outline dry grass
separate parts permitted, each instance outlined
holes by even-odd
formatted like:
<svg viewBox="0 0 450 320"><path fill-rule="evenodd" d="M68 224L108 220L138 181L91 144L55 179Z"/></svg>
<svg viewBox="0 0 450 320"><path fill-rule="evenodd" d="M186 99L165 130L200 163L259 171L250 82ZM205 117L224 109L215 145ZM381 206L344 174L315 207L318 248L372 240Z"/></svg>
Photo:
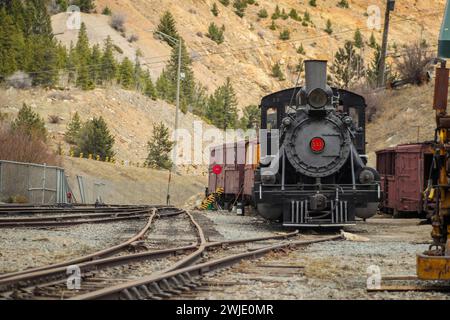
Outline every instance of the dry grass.
<svg viewBox="0 0 450 320"><path fill-rule="evenodd" d="M59 166L60 164L60 160L49 148L42 140L34 136L30 136L19 130L12 131L8 125L2 125L0 128L0 159L3 160L15 161L29 163L54 165Z"/></svg>

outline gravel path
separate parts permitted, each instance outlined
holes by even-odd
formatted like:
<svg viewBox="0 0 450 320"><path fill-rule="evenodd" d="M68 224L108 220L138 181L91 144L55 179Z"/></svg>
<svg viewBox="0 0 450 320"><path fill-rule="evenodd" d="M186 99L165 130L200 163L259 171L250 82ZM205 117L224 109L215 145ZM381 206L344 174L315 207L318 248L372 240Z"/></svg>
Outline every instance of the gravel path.
<svg viewBox="0 0 450 320"><path fill-rule="evenodd" d="M144 227L146 220L133 221L135 220L102 224L88 224L70 227L58 228L44 228L34 229L22 228L0 229L0 273L8 273L60 262L79 256L91 253L125 241L131 237Z"/></svg>
<svg viewBox="0 0 450 320"><path fill-rule="evenodd" d="M382 275L415 275L416 254L426 250L431 240L430 235L431 227L427 225L418 225L419 220L396 220L378 217L367 222L346 228L346 231L368 239L368 242L342 241L314 244L305 248L300 248L287 254L274 253L255 261L246 261L230 269L206 278L207 288L187 297L198 299L348 299L450 299L450 294L446 293L415 292L391 293L393 292L370 293L366 291L367 276L367 268L372 265L380 267ZM226 238L242 238L267 235L281 230L279 226L264 222L254 217L237 217L229 213L208 213L207 217L216 224L217 230ZM306 239L315 237L316 231L303 231L301 236Z"/></svg>

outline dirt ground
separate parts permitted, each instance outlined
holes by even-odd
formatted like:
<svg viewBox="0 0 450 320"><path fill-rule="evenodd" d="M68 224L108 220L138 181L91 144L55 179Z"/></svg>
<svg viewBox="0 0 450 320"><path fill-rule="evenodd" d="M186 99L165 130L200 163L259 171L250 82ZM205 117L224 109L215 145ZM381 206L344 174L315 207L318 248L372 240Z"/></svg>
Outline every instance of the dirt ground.
<svg viewBox="0 0 450 320"><path fill-rule="evenodd" d="M379 216L366 222L360 222L355 226L347 227L345 231L361 237L362 242L349 240L315 244L305 248L301 248L287 253L269 255L257 261L245 262L231 269L213 276L208 280L214 285L196 295L196 299L450 299L449 293L418 292L383 292L371 293L367 292L368 268L372 266L380 267L381 276L415 275L416 254L427 250L430 243L430 225L419 225L420 219L395 219ZM239 217L240 224L236 223L236 217L227 213L208 213L207 215L214 223L218 232L226 238L252 236L259 234L264 235L268 232L280 232L280 226L262 222L256 217ZM302 237L308 238L331 233L315 231L302 231ZM268 265L284 266L284 268L267 268ZM382 281L381 285L392 285L393 283L386 283ZM258 225L259 232L255 232L255 224ZM261 263L266 266L261 269Z"/></svg>

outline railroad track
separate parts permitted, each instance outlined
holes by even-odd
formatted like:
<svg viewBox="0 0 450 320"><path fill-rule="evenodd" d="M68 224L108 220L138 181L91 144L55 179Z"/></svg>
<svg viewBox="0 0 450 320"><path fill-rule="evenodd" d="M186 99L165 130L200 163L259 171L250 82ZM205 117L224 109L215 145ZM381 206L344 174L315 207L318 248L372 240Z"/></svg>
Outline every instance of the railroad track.
<svg viewBox="0 0 450 320"><path fill-rule="evenodd" d="M114 222L128 220L142 219L148 216L153 208L160 210L171 210L172 207L129 206L120 206L118 207L85 207L69 209L51 208L25 209L21 207L19 211L9 211L10 207L2 213L8 217L0 217L0 228L29 227L50 227L73 226L73 225Z"/></svg>
<svg viewBox="0 0 450 320"><path fill-rule="evenodd" d="M201 285L200 279L203 275L216 270L227 267L246 259L252 259L260 257L270 252L324 241L341 240L341 236L329 237L307 241L295 240L287 241L297 236L297 232L260 238L245 239L232 241L207 242L202 229L191 214L183 211L173 211L166 213L169 217L178 214L183 213L187 216L196 235L196 242L188 245L184 244L179 246L168 248L147 250L130 254L124 253L124 249L139 241L144 241L144 236L154 224L157 209L155 209L146 225L139 234L117 248L110 248L103 252L99 252L60 264L12 274L0 276L0 296L4 299L74 299L78 300L91 299L159 299L168 298L186 291L191 290ZM82 275L82 285L80 290L68 290L66 282L67 276L67 267L77 265ZM169 220L169 224L173 226L173 220ZM265 244L272 241L276 243ZM116 253L120 255L111 256Z"/></svg>

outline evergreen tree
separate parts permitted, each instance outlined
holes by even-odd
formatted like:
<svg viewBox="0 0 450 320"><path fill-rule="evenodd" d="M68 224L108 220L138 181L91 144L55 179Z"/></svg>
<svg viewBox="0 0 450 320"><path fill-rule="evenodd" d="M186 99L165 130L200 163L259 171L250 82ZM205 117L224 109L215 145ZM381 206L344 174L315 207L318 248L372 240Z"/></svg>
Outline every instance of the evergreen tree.
<svg viewBox="0 0 450 320"><path fill-rule="evenodd" d="M166 70L163 70L163 71L158 79L157 78L156 85L156 89L158 97L166 101L174 101L174 93L176 89L175 88L173 83L168 79L168 75Z"/></svg>
<svg viewBox="0 0 450 320"><path fill-rule="evenodd" d="M95 9L95 5L94 0L74 0L76 1L72 1L74 5L78 6L82 12L88 13L94 10Z"/></svg>
<svg viewBox="0 0 450 320"><path fill-rule="evenodd" d="M222 5L227 6L230 4L230 0L219 0L219 1Z"/></svg>
<svg viewBox="0 0 450 320"><path fill-rule="evenodd" d="M357 48L361 49L364 45L363 37L360 30L358 28L355 32L354 37L354 46Z"/></svg>
<svg viewBox="0 0 450 320"><path fill-rule="evenodd" d="M77 75L76 86L84 90L88 90L92 89L96 86L92 77L92 73L90 68L92 52L89 45L89 40L87 34L87 30L86 26L83 22L79 31L77 45L76 43L75 52L76 61Z"/></svg>
<svg viewBox="0 0 450 320"><path fill-rule="evenodd" d="M281 65L278 63L276 63L272 68L272 76L279 79L280 81L284 81L285 79L285 77L281 69Z"/></svg>
<svg viewBox="0 0 450 320"><path fill-rule="evenodd" d="M328 19L326 25L326 27L324 31L329 34L331 35L333 33L332 24L330 19Z"/></svg>
<svg viewBox="0 0 450 320"><path fill-rule="evenodd" d="M369 42L369 47L374 48L372 49L377 49L377 44L376 39L373 32L372 32Z"/></svg>
<svg viewBox="0 0 450 320"><path fill-rule="evenodd" d="M242 18L245 14L245 10L247 7L247 0L234 0L233 5L233 6L235 9L235 14Z"/></svg>
<svg viewBox="0 0 450 320"><path fill-rule="evenodd" d="M264 9L259 10L258 15L259 18L264 19L268 17L268 13L266 9L262 8Z"/></svg>
<svg viewBox="0 0 450 320"><path fill-rule="evenodd" d="M47 131L45 127L45 123L43 118L41 117L35 112L29 106L24 103L12 125L12 130L19 130L31 136L36 137L45 141L47 136Z"/></svg>
<svg viewBox="0 0 450 320"><path fill-rule="evenodd" d="M0 75L5 75L7 76L12 74L19 69L19 66L23 67L22 61L20 61L21 54L21 50L25 50L25 45L21 30L17 26L14 22L12 17L6 13L6 10L0 8Z"/></svg>
<svg viewBox="0 0 450 320"><path fill-rule="evenodd" d="M344 46L345 47L339 49L334 58L334 62L331 68L331 71L334 75L336 79L338 86L344 88L349 88L349 86L359 79L364 72L364 62L362 57L355 52L354 46L351 41L347 41Z"/></svg>
<svg viewBox="0 0 450 320"><path fill-rule="evenodd" d="M156 89L150 76L149 72L147 71L146 75L144 77L145 80L144 85L144 94L149 97L153 100L156 100L157 98L157 94Z"/></svg>
<svg viewBox="0 0 450 320"><path fill-rule="evenodd" d="M181 38L181 50L182 54L181 63L181 73L185 76L182 78L181 85L180 97L181 103L181 109L183 112L187 112L188 105L192 103L194 98L195 81L194 74L192 68L192 62L186 47L183 40ZM173 47L171 57L166 70L166 75L167 79L171 84L168 88L172 89L172 92L168 101L173 103L176 99L176 89L178 69L178 47ZM157 88L157 89L159 93L159 89Z"/></svg>
<svg viewBox="0 0 450 320"><path fill-rule="evenodd" d="M303 55L305 55L305 51L302 42L299 47L297 49L297 53Z"/></svg>
<svg viewBox="0 0 450 320"><path fill-rule="evenodd" d="M79 115L77 111L72 119L69 123L68 122L67 129L65 135L65 141L69 143L70 144L76 144L80 131L82 127L82 123Z"/></svg>
<svg viewBox="0 0 450 320"><path fill-rule="evenodd" d="M176 28L176 23L174 18L170 12L166 11L163 15L160 20L160 22L157 28L157 31L170 36L178 40L179 36L179 35ZM162 36L157 33L155 35L159 38L160 38L168 44L173 47L176 46L173 41L170 40L165 37Z"/></svg>
<svg viewBox="0 0 450 320"><path fill-rule="evenodd" d="M207 119L213 124L217 127L225 130L229 128L235 128L237 124L237 101L235 93L233 87L232 87L230 78L227 78L226 83L222 86L218 88L210 98L206 115Z"/></svg>
<svg viewBox="0 0 450 320"><path fill-rule="evenodd" d="M146 160L146 165L153 168L160 169L170 169L172 165L172 162L169 155L172 150L174 143L170 141L168 128L161 122L154 127L151 139L148 143L148 156Z"/></svg>
<svg viewBox="0 0 450 320"><path fill-rule="evenodd" d="M224 42L224 35L223 35L225 27L223 25L220 29L213 21L209 26L207 37L209 38L218 44L220 44Z"/></svg>
<svg viewBox="0 0 450 320"><path fill-rule="evenodd" d="M216 3L214 3L211 10L212 14L217 17L219 15L219 11L218 7Z"/></svg>
<svg viewBox="0 0 450 320"><path fill-rule="evenodd" d="M102 61L102 53L99 45L95 44L92 49L92 54L91 52L89 71L90 69L90 78L95 86L101 83Z"/></svg>
<svg viewBox="0 0 450 320"><path fill-rule="evenodd" d="M259 129L260 127L261 115L261 111L259 107L255 105L250 105L246 107L245 107L243 111L243 116L240 121L240 127L245 130L246 129Z"/></svg>
<svg viewBox="0 0 450 320"><path fill-rule="evenodd" d="M77 143L76 153L78 154L82 153L87 155L91 154L94 156L99 156L103 159L107 157L112 158L114 155L113 149L115 140L111 134L104 119L100 117L86 122L82 127L78 136Z"/></svg>
<svg viewBox="0 0 450 320"><path fill-rule="evenodd" d="M349 5L348 0L340 0L337 4L338 7L343 8L349 8Z"/></svg>
<svg viewBox="0 0 450 320"><path fill-rule="evenodd" d="M133 88L135 84L134 79L135 79L133 63L126 57L125 57L122 62L119 68L118 83L122 85L123 88L127 89L131 89Z"/></svg>
<svg viewBox="0 0 450 320"><path fill-rule="evenodd" d="M117 68L116 61L114 57L114 45L110 36L108 36L107 40L106 38L103 54L101 61L102 66L100 76L102 81L105 82L111 82L116 76Z"/></svg>
<svg viewBox="0 0 450 320"><path fill-rule="evenodd" d="M276 20L276 19L280 18L281 14L281 11L278 4L277 3L275 10L275 11L272 15L272 17L271 15L272 20Z"/></svg>

